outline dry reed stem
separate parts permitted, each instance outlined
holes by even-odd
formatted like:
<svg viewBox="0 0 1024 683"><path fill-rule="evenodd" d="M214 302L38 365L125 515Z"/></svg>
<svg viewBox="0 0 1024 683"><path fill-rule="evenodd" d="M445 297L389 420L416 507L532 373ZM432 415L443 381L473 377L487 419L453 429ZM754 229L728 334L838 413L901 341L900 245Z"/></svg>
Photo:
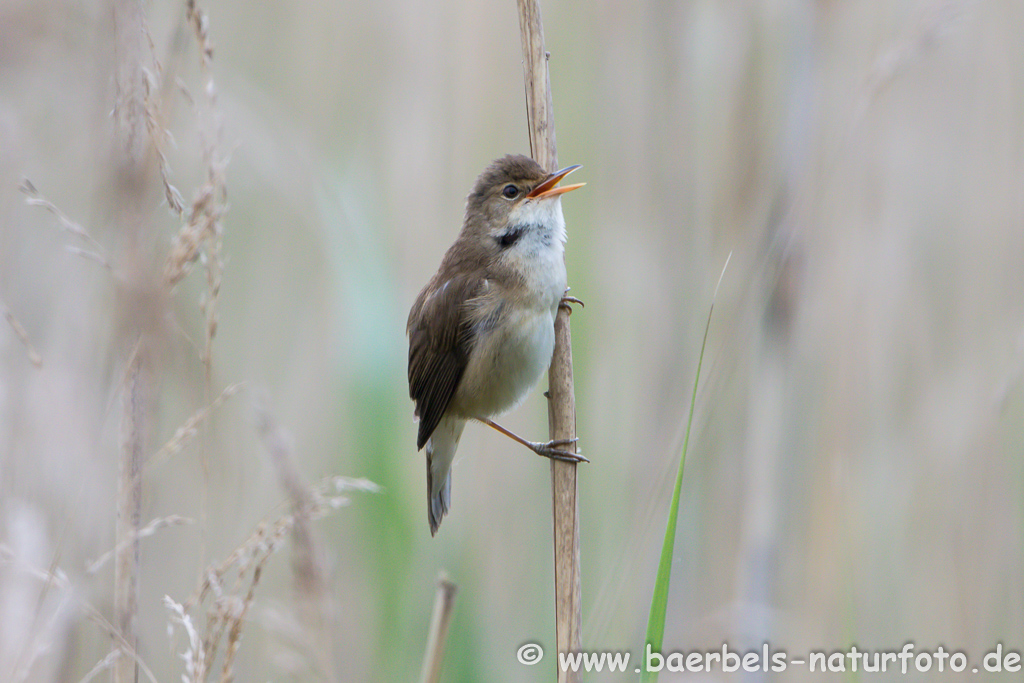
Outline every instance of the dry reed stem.
<svg viewBox="0 0 1024 683"><path fill-rule="evenodd" d="M139 537L138 532L141 510L141 463L146 443L148 391L150 391L147 365L141 354L137 353L132 358L127 383L123 397L122 444L118 483L116 536L115 591L114 606L116 626L124 641L133 651L137 648L135 624L138 608ZM124 657L115 663L115 683L126 683L137 680L138 673L134 661Z"/></svg>
<svg viewBox="0 0 1024 683"><path fill-rule="evenodd" d="M552 489L556 639L556 652L578 651L581 647L581 602L579 530L576 463L551 460ZM518 0L531 149L535 160L545 169L552 171L558 167L552 97L540 10L538 0ZM549 371L549 435L552 440L573 439L576 429L569 309L560 306L555 321L555 348ZM559 682L577 680L577 674L556 668Z"/></svg>
<svg viewBox="0 0 1024 683"><path fill-rule="evenodd" d="M442 571L438 575L435 599L420 678L420 683L438 683L440 679L444 652L453 611L455 597L457 592L457 586L449 580L446 574Z"/></svg>
<svg viewBox="0 0 1024 683"><path fill-rule="evenodd" d="M119 231L125 236L128 279L127 317L131 320L146 303L141 300L150 289L147 279L148 264L143 263L146 212L142 206L147 178L147 151L150 147L147 133L145 87L142 62L145 51L144 7L141 0L116 0L113 4L115 65L114 156ZM137 537L140 517L142 489L142 459L146 453L154 395L154 379L148 344L145 339L147 332L133 323L131 333L134 350L127 363L126 382L124 386L115 537L116 558L114 572L114 624L124 647L134 653L137 645L136 623L138 607L139 541ZM138 680L138 667L134 658L122 657L113 662L114 683L133 683Z"/></svg>

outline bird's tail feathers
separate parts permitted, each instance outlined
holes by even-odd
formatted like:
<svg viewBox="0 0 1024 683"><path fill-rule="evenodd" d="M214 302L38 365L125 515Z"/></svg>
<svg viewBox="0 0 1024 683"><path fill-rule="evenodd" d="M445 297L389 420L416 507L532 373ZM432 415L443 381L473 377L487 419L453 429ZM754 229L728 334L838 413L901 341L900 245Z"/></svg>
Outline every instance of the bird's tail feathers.
<svg viewBox="0 0 1024 683"><path fill-rule="evenodd" d="M428 510L428 521L432 536L436 534L443 518L447 513L451 504L451 466L466 421L445 416L439 423L426 444Z"/></svg>

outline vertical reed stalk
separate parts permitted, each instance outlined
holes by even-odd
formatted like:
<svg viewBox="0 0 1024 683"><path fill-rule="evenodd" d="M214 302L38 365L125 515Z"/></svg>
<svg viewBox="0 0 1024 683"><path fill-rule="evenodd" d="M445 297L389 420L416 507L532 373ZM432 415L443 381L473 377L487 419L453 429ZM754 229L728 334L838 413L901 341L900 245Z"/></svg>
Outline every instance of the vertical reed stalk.
<svg viewBox="0 0 1024 683"><path fill-rule="evenodd" d="M552 485L556 638L556 653L580 650L581 646L581 608L579 531L576 463L551 460ZM535 0L518 0L530 142L534 158L545 170L552 171L558 168L552 97L539 3ZM549 433L552 440L575 438L575 408L569 311L563 306L558 312L555 323L555 348L549 371ZM559 683L578 680L576 673L558 670L557 679Z"/></svg>
<svg viewBox="0 0 1024 683"><path fill-rule="evenodd" d="M436 593L427 642L420 678L420 683L439 683L443 661L443 656L452 615L457 588L447 577L443 571L438 577Z"/></svg>
<svg viewBox="0 0 1024 683"><path fill-rule="evenodd" d="M146 439L147 416L146 411L149 383L146 377L148 370L138 348L130 361L129 369L123 389L122 439L118 478L114 608L116 626L124 644L131 649L116 660L113 669L115 683L132 683L138 679L138 665L134 655L137 645L136 620L138 609L139 540L138 533L141 511L141 468Z"/></svg>
<svg viewBox="0 0 1024 683"><path fill-rule="evenodd" d="M144 214L141 207L146 183L146 160L148 149L144 78L142 58L146 48L144 9L141 0L117 0L113 3L116 100L114 111L115 136L112 162L115 174L117 222L126 247L125 260L127 279L123 299L130 337L125 347L132 349L122 387L123 405L115 535L114 602L115 624L125 653L113 665L114 683L134 683L138 678L136 621L138 610L139 570L139 543L138 530L141 512L142 460L147 444L147 433L150 427L153 385L148 343L137 320L145 309L147 267L141 262L145 257L142 245Z"/></svg>

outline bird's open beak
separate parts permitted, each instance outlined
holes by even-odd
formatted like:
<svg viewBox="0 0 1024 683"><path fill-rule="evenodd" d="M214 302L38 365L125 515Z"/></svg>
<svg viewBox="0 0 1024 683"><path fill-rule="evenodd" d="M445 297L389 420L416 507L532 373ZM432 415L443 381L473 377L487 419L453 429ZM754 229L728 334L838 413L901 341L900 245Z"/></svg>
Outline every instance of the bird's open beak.
<svg viewBox="0 0 1024 683"><path fill-rule="evenodd" d="M585 185L585 183L581 183L559 187L556 187L560 180L574 171L582 167L579 165L572 165L551 174L527 195L527 199L548 198L556 196L579 188Z"/></svg>

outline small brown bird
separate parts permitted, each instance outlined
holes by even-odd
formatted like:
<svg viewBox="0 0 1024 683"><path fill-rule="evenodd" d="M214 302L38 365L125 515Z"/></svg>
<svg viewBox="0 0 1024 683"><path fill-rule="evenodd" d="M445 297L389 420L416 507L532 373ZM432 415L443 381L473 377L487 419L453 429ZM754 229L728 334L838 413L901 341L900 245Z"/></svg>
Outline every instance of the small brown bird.
<svg viewBox="0 0 1024 683"><path fill-rule="evenodd" d="M560 180L580 167L574 165L550 174L527 156L510 155L492 162L480 175L468 197L462 230L443 258L438 271L420 293L410 311L407 328L410 343L408 373L410 393L419 423L417 449L426 446L428 519L432 536L450 507L451 465L466 421L475 419L491 426L545 457L584 462L583 456L559 448L572 445L575 440L540 443L526 441L489 419L514 407L522 401L550 363L554 346L554 322L558 307L568 301L564 260L565 226L559 196L584 184L556 187Z"/></svg>

